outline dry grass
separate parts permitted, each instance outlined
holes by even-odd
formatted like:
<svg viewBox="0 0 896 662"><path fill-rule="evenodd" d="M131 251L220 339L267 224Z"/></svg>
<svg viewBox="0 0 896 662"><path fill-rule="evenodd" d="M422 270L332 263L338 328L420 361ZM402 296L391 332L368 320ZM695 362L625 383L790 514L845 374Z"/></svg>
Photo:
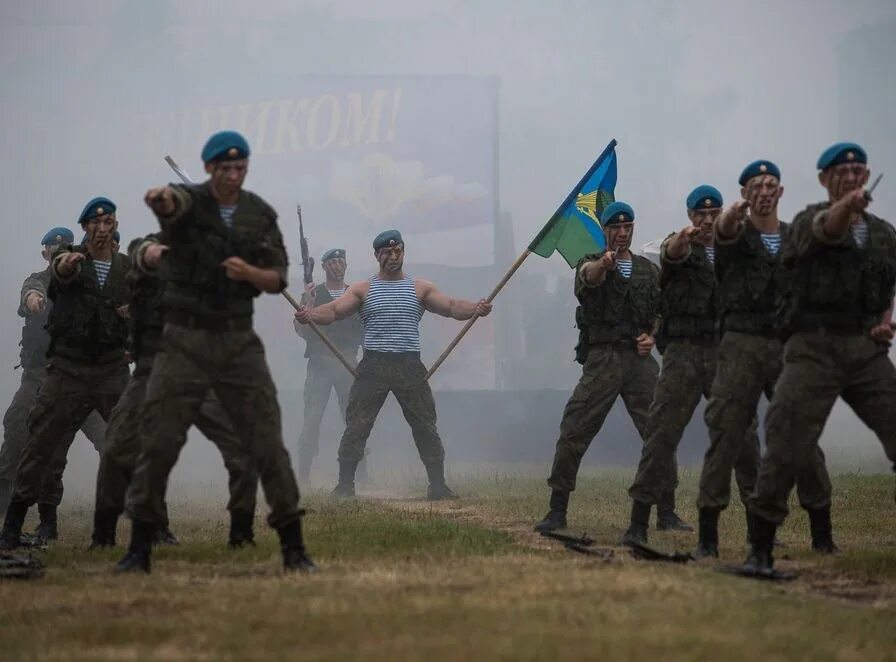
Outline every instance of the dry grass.
<svg viewBox="0 0 896 662"><path fill-rule="evenodd" d="M185 544L157 552L152 576L115 577L108 571L121 550L93 555L82 551L89 533L86 508L70 508L64 521L66 538L44 555L50 569L37 582L0 582L0 656L4 659L453 659L746 659L883 660L896 658L893 630L896 614L896 538L891 477L840 476L836 480L835 524L844 555L821 560L807 551L806 519L797 512L783 532L790 566L800 569L801 579L789 585L754 582L713 572L711 564L666 565L635 562L620 550L611 564L571 554L532 535L528 530L545 509L547 492L542 479L506 473L454 479L465 499L435 506L411 499L381 499L336 504L321 494L311 494L307 527L311 550L326 572L312 577L281 576L275 537L265 530L256 549L232 552L223 547L226 531L218 507L195 505L174 523ZM628 506L624 490L628 472L609 472L586 477L572 500L572 531L586 530L603 545L613 544L625 522ZM740 510L734 506L723 516L724 555L729 562L739 561L744 547ZM694 544L694 534L652 534L657 547L687 549ZM686 477L681 502L692 503L693 477ZM694 512L685 506L682 513L693 520Z"/></svg>

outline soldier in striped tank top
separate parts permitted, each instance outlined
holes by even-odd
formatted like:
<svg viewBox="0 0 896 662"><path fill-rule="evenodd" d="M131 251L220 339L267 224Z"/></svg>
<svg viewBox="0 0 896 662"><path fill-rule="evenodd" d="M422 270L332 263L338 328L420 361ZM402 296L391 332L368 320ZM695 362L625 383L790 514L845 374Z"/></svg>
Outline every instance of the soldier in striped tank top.
<svg viewBox="0 0 896 662"><path fill-rule="evenodd" d="M457 497L444 482L444 448L436 427L436 409L431 389L426 379L426 369L420 359L419 323L425 310L458 320L467 320L475 315L486 316L491 312L491 304L483 299L475 302L453 298L439 291L433 283L407 275L403 271L404 242L398 230L389 230L378 235L373 242L374 253L379 263L379 272L365 281L353 284L335 301L309 309L304 307L295 315L298 322L328 325L359 312L363 326L363 357L358 367L358 378L351 388L346 415L346 428L339 447L339 481L333 493L340 496L350 497L355 495L354 479L357 466L363 457L366 442L378 414L390 391L394 394L410 427L420 456L426 468L429 480L427 498L434 500Z"/></svg>

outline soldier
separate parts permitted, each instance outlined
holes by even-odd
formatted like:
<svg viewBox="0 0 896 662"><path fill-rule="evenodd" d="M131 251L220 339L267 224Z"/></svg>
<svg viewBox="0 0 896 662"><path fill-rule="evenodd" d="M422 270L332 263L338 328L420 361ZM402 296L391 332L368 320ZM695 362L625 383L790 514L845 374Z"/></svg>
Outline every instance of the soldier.
<svg viewBox="0 0 896 662"><path fill-rule="evenodd" d="M444 483L444 448L436 427L436 409L431 389L426 379L426 370L420 359L419 323L425 310L458 320L467 320L474 316L487 316L492 305L483 299L475 302L450 297L439 291L433 283L406 275L403 269L405 244L398 230L386 230L373 240L374 255L379 263L379 272L365 281L352 284L341 297L330 303L312 308L302 307L294 318L305 325L310 320L319 325L328 325L359 312L363 327L363 357L358 367L358 377L351 388L346 415L346 427L339 448L339 481L333 492L336 496L351 497L355 495L355 472L364 455L365 445L376 418L389 393L394 394L412 431L413 438L429 479L427 498L433 500L456 498L456 494Z"/></svg>
<svg viewBox="0 0 896 662"><path fill-rule="evenodd" d="M780 247L788 242L791 227L778 219L778 202L783 194L779 168L767 159L748 164L739 177L742 199L721 213L715 227L716 270L723 337L719 345L717 370L705 416L710 433L710 445L706 453L699 483L699 539L696 558L718 557L718 522L720 513L729 505L732 468L736 458L748 451L743 444L753 445L747 433L756 416L759 399L764 392L769 399L782 369L782 341L776 301L787 279L780 267ZM815 448L815 472L801 476L799 488L800 503L810 514L813 548L824 553L836 550L830 532L830 484L821 450ZM752 519L747 516L748 529Z"/></svg>
<svg viewBox="0 0 896 662"><path fill-rule="evenodd" d="M569 496L575 487L577 473L584 454L601 427L613 404L620 395L642 439L646 438L647 411L652 400L659 370L651 351L655 343L655 326L660 310L660 296L657 267L646 258L632 254L630 248L635 217L632 207L624 202L614 202L603 210L600 218L606 234L606 251L585 256L577 265L574 289L580 304L576 312L576 323L580 330L575 359L584 366L582 376L564 410L551 473L548 483L552 490L549 513L534 528L539 531L549 531L565 527Z"/></svg>
<svg viewBox="0 0 896 662"><path fill-rule="evenodd" d="M723 203L721 192L712 186L702 185L692 191L686 199L687 213L691 223L677 233L669 234L660 249L663 319L657 343L663 355L662 368L648 416L646 438L637 473L629 494L633 500L630 525L622 539L622 544L646 543L650 505L674 501L674 492L678 484L676 454L683 432L702 396L708 398L715 375L719 334L714 263L713 228ZM754 487L758 463L759 445L755 425L749 428L736 469L736 478L744 502ZM694 530L679 520L673 512L666 522L658 515L658 529Z"/></svg>
<svg viewBox="0 0 896 662"><path fill-rule="evenodd" d="M148 190L144 200L157 216L168 248L166 257L170 273L164 291L165 324L146 390L140 425L140 452L127 495L126 510L133 523L129 550L117 565L117 571L150 571L153 532L165 519L164 500L169 474L210 390L220 399L242 444L252 456L271 511L267 521L279 533L284 569L309 572L318 570L306 552L302 536L298 489L281 433L280 409L261 341L252 329L253 299L263 292L280 293L287 285L287 258L275 211L258 196L242 188L248 168L249 145L240 134L226 130L212 135L201 152L208 181L197 185L172 185Z"/></svg>
<svg viewBox="0 0 896 662"><path fill-rule="evenodd" d="M47 353L51 338L44 328L51 308L47 300L47 291L52 277L49 266L42 271L31 274L23 283L18 314L25 319L21 341L20 364L23 369L21 383L4 417L4 438L0 454L0 512L4 513L8 507L17 467L28 438L28 415L34 405L39 387L46 377ZM66 463L66 451L77 431L71 431L72 439L63 440L53 464L55 470L45 483L37 500L40 522L35 535L41 542L57 539L57 508L63 496L62 471ZM57 227L49 230L42 239L42 257L48 264L54 251L62 245L73 243L74 235L68 228ZM105 443L105 422L94 410L83 423L81 430L99 453L103 450Z"/></svg>
<svg viewBox="0 0 896 662"><path fill-rule="evenodd" d="M100 196L88 202L81 213L79 223L89 236L86 245L61 247L53 256L50 268L52 278L47 295L53 302L47 325L51 338L47 355L50 360L47 377L40 387L36 403L29 416L29 438L18 467L13 495L7 510L3 530L0 534L0 548L13 548L19 545L22 526L29 507L38 500L46 475L62 472L54 458L65 455L75 430L81 426L94 408L106 419L123 391L129 375L125 356L127 303L130 297L126 275L131 263L127 256L112 252L112 234L117 226L114 202Z"/></svg>
<svg viewBox="0 0 896 662"><path fill-rule="evenodd" d="M320 425L329 399L331 390L335 391L343 422L353 377L317 336L295 319L294 323L295 331L306 340L305 356L308 360L304 392L304 413L303 426L299 440L299 481L303 482L309 479L311 465L319 450ZM334 248L323 254L321 261L327 280L312 289L303 299L303 303L312 306L327 304L343 295L347 288L344 279L346 271L346 253L344 249ZM355 359L361 342L362 330L359 315L353 315L346 319L332 324L327 331L327 336L344 356ZM366 477L363 460L359 468Z"/></svg>
<svg viewBox="0 0 896 662"><path fill-rule="evenodd" d="M878 437L896 471L896 370L888 357L888 346L893 337L891 317L896 275L896 233L889 223L865 210L871 198L863 189L868 180L867 153L856 143L838 143L825 150L817 162L820 183L827 189L828 201L809 206L795 217L782 260L792 286L783 301L788 330L792 332L784 346L784 366L766 417L767 451L761 462L756 489L751 499L751 513L754 518L751 551L744 568L749 573L768 574L773 569L772 544L775 532L788 513L788 497L795 483L815 473L817 442L836 398L840 396ZM830 507L820 514L830 537Z"/></svg>
<svg viewBox="0 0 896 662"><path fill-rule="evenodd" d="M159 348L164 321L162 302L166 261L162 257L167 247L154 236L132 241L129 253L134 264L130 274L132 296L129 307L131 326L130 346L135 368L124 394L111 412L107 434L108 446L101 459L97 477L96 502L91 548L114 546L117 521L124 508L126 493L139 453L139 413L145 398L147 384L154 357ZM229 475L230 499L228 504L231 520L229 544L233 548L254 543L253 525L257 490L257 478L251 456L233 432L229 416L211 390L199 410L195 423L202 433L219 448ZM156 543L177 544L177 539L169 529L166 506L166 517L154 536Z"/></svg>

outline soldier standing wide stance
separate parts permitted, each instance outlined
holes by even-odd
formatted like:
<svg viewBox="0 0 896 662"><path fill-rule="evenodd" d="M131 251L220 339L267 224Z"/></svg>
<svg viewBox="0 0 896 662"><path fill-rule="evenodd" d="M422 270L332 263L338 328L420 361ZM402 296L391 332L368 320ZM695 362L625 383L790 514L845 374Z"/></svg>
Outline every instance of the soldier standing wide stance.
<svg viewBox="0 0 896 662"><path fill-rule="evenodd" d="M130 273L132 296L129 307L131 329L130 349L135 368L124 394L111 412L107 433L108 446L101 458L97 476L95 513L91 548L114 547L117 521L124 508L127 488L132 476L140 449L140 415L154 358L160 344L164 322L163 301L167 261L163 256L167 249L154 235L143 239L135 239L129 252L134 265ZM195 425L221 452L229 477L230 500L227 506L231 519L229 545L233 548L254 543L253 525L258 482L250 452L233 432L231 421L219 400L210 392L198 411ZM164 521L155 533L154 543L177 544L177 539L169 528L166 505Z"/></svg>
<svg viewBox="0 0 896 662"><path fill-rule="evenodd" d="M582 458L601 427L614 402L621 395L641 438L646 439L647 412L652 400L659 370L651 351L655 343L654 332L660 309L660 294L657 267L646 258L631 253L630 248L635 217L632 207L624 202L613 202L602 211L601 220L606 236L607 248L604 252L585 256L577 265L574 289L580 304L576 312L576 322L580 331L576 354L577 361L583 364L583 374L564 410L551 473L547 483L552 490L549 513L534 527L541 532L565 527L570 492L575 489L576 477Z"/></svg>
<svg viewBox="0 0 896 662"><path fill-rule="evenodd" d="M763 392L770 400L782 368L782 345L778 303L782 288L787 287L787 277L780 265L782 247L787 245L791 228L778 219L778 202L783 194L780 169L769 160L757 160L747 166L739 177L742 199L724 211L715 225L716 269L723 336L720 344L717 370L705 416L710 433L710 445L706 452L700 478L698 499L699 519L699 540L695 558L718 557L718 522L721 511L729 506L732 469L738 456L744 456L744 444L753 445L745 435L756 419L758 403ZM809 512L813 549L828 553L835 550L830 528L830 505L831 487L822 451L817 447L814 452L814 471L801 476L798 487L800 503ZM752 519L747 515L748 530Z"/></svg>
<svg viewBox="0 0 896 662"><path fill-rule="evenodd" d="M712 186L700 185L687 196L686 205L690 225L664 239L660 252L661 269L660 280L663 319L658 340L663 359L660 376L648 415L646 438L636 476L628 492L633 501L630 524L622 539L622 544L646 543L651 504L672 500L678 484L676 452L685 428L702 396L708 398L715 375L719 334L713 240L714 224L723 204L721 193ZM747 431L735 472L742 499L746 500L755 485L759 451L759 443L754 423ZM661 518L658 528L694 530L676 518L664 525Z"/></svg>
<svg viewBox="0 0 896 662"><path fill-rule="evenodd" d="M271 511L267 522L278 531L285 570L313 571L317 569L306 553L302 535L298 488L282 438L280 409L261 341L252 329L253 301L261 292L280 293L287 284L287 258L275 211L260 197L241 188L248 170L249 145L239 133L224 130L211 136L201 153L209 179L200 185L174 185L148 190L144 200L157 216L169 250L166 257L170 271L163 298L165 321L159 350L154 360L141 413L140 452L128 492L126 509L133 523L129 550L116 567L118 571L150 571L151 544L154 531L165 519L164 501L168 478L188 433L211 389L222 403L245 449L251 453Z"/></svg>
<svg viewBox="0 0 896 662"><path fill-rule="evenodd" d="M18 467L13 494L0 537L0 548L13 548L19 545L22 526L29 507L38 500L45 481L55 472L61 474L65 456L74 434L95 408L105 420L125 388L129 374L125 357L127 330L126 320L129 291L126 275L130 265L128 257L112 252L112 234L117 226L115 206L110 199L99 197L88 202L78 220L89 237L85 246L60 248L53 256L50 268L52 280L47 294L54 304L47 323L51 341L47 355L50 360L45 381L41 384L36 403L29 416L29 438Z"/></svg>
<svg viewBox="0 0 896 662"><path fill-rule="evenodd" d="M819 181L828 191L828 201L811 205L797 215L782 259L792 287L784 301L788 328L792 333L784 345L784 366L766 418L767 451L761 462L756 489L751 499L752 549L743 569L749 573L766 574L773 571L772 549L775 532L787 515L790 490L805 476L814 474L818 440L835 400L840 396L879 438L896 471L896 370L887 353L894 334L891 319L896 273L896 232L889 223L865 210L871 198L863 189L869 178L866 152L856 143L837 143L826 150L818 160Z"/></svg>
<svg viewBox="0 0 896 662"><path fill-rule="evenodd" d="M436 427L436 409L431 389L426 379L426 369L420 360L419 323L425 310L458 320L467 320L475 315L487 316L492 306L483 299L475 302L449 297L438 290L433 283L406 275L403 270L404 242L398 230L387 230L374 238L373 247L380 271L365 281L351 285L343 296L330 303L312 308L302 307L295 317L298 322L327 325L359 313L364 327L362 360L358 366L358 377L351 388L346 416L348 422L339 447L339 481L333 492L336 496L351 497L355 495L355 472L364 455L365 445L376 418L389 393L394 394L411 429L421 459L425 465L429 481L427 499L436 500L457 497L444 482L444 448Z"/></svg>
<svg viewBox="0 0 896 662"><path fill-rule="evenodd" d="M310 478L310 468L319 451L320 426L331 391L335 391L339 407L344 421L353 377L317 336L295 319L294 329L306 342L305 356L308 360L304 391L304 412L303 425L299 441L299 479L302 483ZM326 280L312 289L303 297L303 304L314 306L327 304L343 295L347 288L344 279L346 271L346 253L344 249L334 248L324 253L320 261L326 275ZM355 360L362 338L362 326L357 314L330 325L327 331L327 338L350 360ZM365 469L363 460L358 470Z"/></svg>
<svg viewBox="0 0 896 662"><path fill-rule="evenodd" d="M25 321L22 331L20 361L23 372L20 385L3 419L4 437L0 453L0 512L5 513L11 497L17 468L28 439L28 416L35 403L38 391L47 374L47 352L51 339L45 328L52 305L48 302L47 293L51 279L49 264L43 271L33 273L23 282L18 313ZM52 465L57 469L45 483L37 500L40 520L35 536L42 541L54 540L57 536L57 508L63 496L62 471L66 464L66 452L77 431L71 431L72 439L64 440ZM43 259L49 263L53 254L60 246L71 244L75 237L69 228L54 227L46 233L41 242ZM105 446L105 423L97 412L93 411L81 426L81 430L99 453Z"/></svg>

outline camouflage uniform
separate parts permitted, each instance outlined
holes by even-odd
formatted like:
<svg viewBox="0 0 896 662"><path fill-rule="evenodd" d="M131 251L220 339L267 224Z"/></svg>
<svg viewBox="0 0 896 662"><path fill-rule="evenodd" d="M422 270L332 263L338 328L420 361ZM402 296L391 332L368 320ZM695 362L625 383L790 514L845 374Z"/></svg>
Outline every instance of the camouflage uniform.
<svg viewBox="0 0 896 662"><path fill-rule="evenodd" d="M164 283L158 276L164 276L164 268L151 275L134 266L131 273L133 295L130 306L132 351L136 367L127 388L111 414L108 429L109 447L102 457L97 477L94 539L95 545L114 545L116 519L124 509L126 493L140 450L140 413L145 399L153 361L158 350L164 321L162 302ZM231 544L251 541L251 525L254 515L258 482L251 456L233 431L229 417L217 397L210 391L199 409L194 423L204 435L218 447L229 475L230 500L227 507L232 516ZM139 246L138 250L158 241L153 236ZM163 524L167 527L167 507Z"/></svg>
<svg viewBox="0 0 896 662"><path fill-rule="evenodd" d="M23 283L18 314L25 319L21 342L20 363L23 370L20 386L3 418L4 434L3 444L0 448L0 512L6 512L18 465L28 439L28 416L36 401L38 390L46 378L47 352L51 338L44 328L52 305L47 300L47 291L51 277L49 267L43 271L31 274ZM39 506L54 508L60 504L63 494L61 475L66 463L66 451L72 442L76 433L72 431L70 440L63 440L52 462L54 470L46 482L37 501ZM81 426L81 430L98 452L102 453L105 443L105 423L97 412L93 411ZM43 312L36 314L30 313L25 304L26 298L32 291L42 295L46 303Z"/></svg>
<svg viewBox="0 0 896 662"><path fill-rule="evenodd" d="M732 238L723 238L716 233L716 271L719 282L723 335L720 345L717 371L705 417L710 433L710 445L705 455L699 485L698 504L700 521L697 557L718 556L718 518L730 501L731 472L736 458L743 451L744 433L755 420L759 400L763 392L770 401L783 366L780 320L777 313L777 299L788 281L780 265L780 256L789 243L790 225L779 223L781 247L777 255L771 253L763 243L759 230L747 219ZM813 452L812 470L800 476L798 491L800 502L812 517L830 509L831 486L822 450L816 446ZM751 503L746 503L748 536L752 536ZM813 528L813 546L824 544L816 537Z"/></svg>
<svg viewBox="0 0 896 662"><path fill-rule="evenodd" d="M746 433L755 419L760 396L764 393L770 399L782 366L782 345L776 305L784 276L779 266L780 253L775 256L765 248L758 230L747 220L733 238L716 237L716 271L718 279L724 334L718 350L718 368L705 418L710 431L710 445L704 457L697 504L699 508L717 512L725 509L730 501L731 474L736 458L742 453ZM822 451L816 448L813 472L806 474L800 482L799 491L800 501L805 509L822 508L830 505L831 487ZM789 241L790 226L780 223L782 252Z"/></svg>
<svg viewBox="0 0 896 662"><path fill-rule="evenodd" d="M128 370L124 355L127 330L125 319L119 311L129 301L129 289L126 277L131 262L127 256L114 253L105 283L100 286L91 258L88 253L72 277L62 280L54 270L48 294L54 305L49 318L48 328L52 339L48 353L50 361L46 379L40 387L36 403L29 416L29 439L18 468L13 496L8 509L3 534L5 545L16 545L28 507L37 501L48 475L62 471L53 460L66 451L74 433L95 409L106 420L127 384ZM60 249L55 259L70 251L86 251L78 246Z"/></svg>
<svg viewBox="0 0 896 662"><path fill-rule="evenodd" d="M318 454L321 423L331 391L335 391L342 416L345 421L350 389L354 378L314 333L304 333L306 344L305 356L308 360L304 391L304 412L303 425L299 440L299 454L300 476L307 479L312 461ZM327 326L326 337L350 360L356 357L361 343L362 329L358 314ZM325 284L319 284L315 293L315 305L323 305L333 300Z"/></svg>
<svg viewBox="0 0 896 662"><path fill-rule="evenodd" d="M151 531L165 520L164 499L168 477L186 438L187 429L196 421L211 389L220 399L242 444L251 454L271 510L268 521L272 527L299 535L298 487L281 436L280 411L262 343L252 329L253 299L260 293L251 283L231 280L218 265L231 254L240 257L250 264L278 271L286 284L287 259L274 210L255 194L242 190L230 227L221 220L219 207L207 183L194 186L173 186L178 207L174 215L158 219L170 249L166 256L171 271L163 299L167 317L146 390L140 425L141 449L128 492L126 510L134 522L130 552L148 559Z"/></svg>
<svg viewBox="0 0 896 662"><path fill-rule="evenodd" d="M781 524L788 512L787 500L794 484L814 474L817 443L833 404L839 395L877 435L896 471L896 370L888 357L887 345L873 340L868 332L891 306L896 282L896 233L889 223L869 213L862 214L870 232L865 246L859 246L851 233L835 238L827 236L822 225L827 217L828 203L809 206L794 219L792 237L782 259L793 285L783 302L790 335L784 347L784 367L766 418L767 451L762 461L756 489L751 500L751 511L767 526Z"/></svg>
<svg viewBox="0 0 896 662"><path fill-rule="evenodd" d="M637 353L635 338L642 333L650 333L660 312L660 296L657 267L644 257L634 255L631 277L626 279L616 271L609 271L604 282L596 286L585 285L580 276L583 263L601 258L602 253L584 257L577 266L574 291L580 303L576 313L576 322L580 331L576 357L583 366L583 373L564 410L551 473L547 483L554 492L567 495L575 489L577 473L583 457L617 398L621 396L639 434L645 439L648 410L653 397L659 371L657 361L651 355L641 356Z"/></svg>
<svg viewBox="0 0 896 662"><path fill-rule="evenodd" d="M718 336L715 275L713 264L708 258L704 246L692 242L688 255L679 260L671 260L666 253L668 238L661 247L661 284L663 305L663 322L657 342L663 354L662 369L648 416L645 443L634 482L628 491L632 499L647 504L659 503L665 495L673 494L678 485L676 452L683 433L701 397L709 398L716 371ZM735 472L742 499L746 500L755 485L759 454L759 446L755 421L746 431Z"/></svg>
<svg viewBox="0 0 896 662"><path fill-rule="evenodd" d="M365 350L357 369L358 377L352 385L346 415L347 424L338 451L340 466L346 465L354 467L362 460L367 439L378 415L390 391L394 394L410 427L421 459L427 468L444 463L444 448L436 427L436 410L432 391L426 378L427 371L417 352L380 352Z"/></svg>

